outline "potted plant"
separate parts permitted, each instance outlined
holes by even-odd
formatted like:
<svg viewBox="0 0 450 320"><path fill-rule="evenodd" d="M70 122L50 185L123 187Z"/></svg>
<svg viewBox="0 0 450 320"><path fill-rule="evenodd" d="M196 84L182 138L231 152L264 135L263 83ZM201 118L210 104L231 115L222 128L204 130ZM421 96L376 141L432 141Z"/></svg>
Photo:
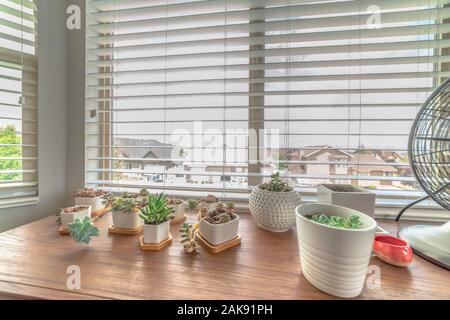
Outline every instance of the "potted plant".
<svg viewBox="0 0 450 320"><path fill-rule="evenodd" d="M195 199L188 199L187 203L188 209L193 211L197 209L198 203L199 202Z"/></svg>
<svg viewBox="0 0 450 320"><path fill-rule="evenodd" d="M332 204L349 208L362 212L374 218L376 194L357 186L342 184L319 184L317 187L318 194L317 199L318 203Z"/></svg>
<svg viewBox="0 0 450 320"><path fill-rule="evenodd" d="M141 207L141 200L138 198L128 197L122 197L113 198L111 202L112 212L113 227L121 229L140 229L143 225L143 221L139 215L139 211Z"/></svg>
<svg viewBox="0 0 450 320"><path fill-rule="evenodd" d="M103 202L103 199L108 193L104 191L86 188L78 189L74 194L75 205L91 206L91 211L94 212L105 209L105 206Z"/></svg>
<svg viewBox="0 0 450 320"><path fill-rule="evenodd" d="M157 196L150 195L147 200L146 206L142 208L139 216L144 220L144 229L143 244L159 244L171 238L170 231L170 216L173 212L173 208L168 205L167 198L163 193Z"/></svg>
<svg viewBox="0 0 450 320"><path fill-rule="evenodd" d="M74 223L76 219L82 220L86 217L90 218L91 214L91 207L89 206L75 206L73 207L64 208L62 209L58 209L56 213L57 218L57 222L61 225L61 230L64 231L68 231L69 229L69 224Z"/></svg>
<svg viewBox="0 0 450 320"><path fill-rule="evenodd" d="M226 206L219 203L214 210L210 210L206 216L199 223L199 235L210 244L214 246L218 246L225 243L238 238L239 216L235 214L234 205L230 203Z"/></svg>
<svg viewBox="0 0 450 320"><path fill-rule="evenodd" d="M208 195L207 197L203 198L198 201L198 205L201 207L204 207L208 209L209 210L214 210L219 202L219 200L216 196L212 195Z"/></svg>
<svg viewBox="0 0 450 320"><path fill-rule="evenodd" d="M169 200L168 198L168 204L172 209L173 207L173 212L170 217L174 221L176 221L184 218L185 214L185 205L183 200L174 198L170 198Z"/></svg>
<svg viewBox="0 0 450 320"><path fill-rule="evenodd" d="M301 202L301 197L298 192L289 187L287 183L282 181L279 172L271 176L271 180L256 187L252 191L249 198L250 211L252 216L261 228L274 232L285 232L295 225L295 209Z"/></svg>
<svg viewBox="0 0 450 320"><path fill-rule="evenodd" d="M339 297L350 298L358 296L361 292L364 285L369 262L371 257L377 223L370 217L356 210L328 204L305 204L296 208L296 217L298 240L302 272L308 281L322 291Z"/></svg>
<svg viewBox="0 0 450 320"><path fill-rule="evenodd" d="M99 230L92 222L91 217L85 217L82 219L77 219L72 223L68 225L70 232L70 234L76 243L80 243L89 244L91 240L91 238L95 236L99 236Z"/></svg>

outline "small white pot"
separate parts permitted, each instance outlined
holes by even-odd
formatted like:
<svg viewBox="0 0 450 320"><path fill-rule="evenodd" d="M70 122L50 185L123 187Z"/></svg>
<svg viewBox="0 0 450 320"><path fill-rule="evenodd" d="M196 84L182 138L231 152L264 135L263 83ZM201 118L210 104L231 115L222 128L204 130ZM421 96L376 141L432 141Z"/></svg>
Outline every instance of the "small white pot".
<svg viewBox="0 0 450 320"><path fill-rule="evenodd" d="M91 208L89 205L88 208L85 210L77 212L67 213L61 213L61 227L65 229L68 229L68 225L74 223L77 219L82 220L86 217L91 217ZM77 207L76 205L74 208Z"/></svg>
<svg viewBox="0 0 450 320"><path fill-rule="evenodd" d="M184 217L185 213L185 207L184 203L180 203L182 204L175 205L171 205L172 208L174 208L174 213L170 215L171 218L176 219Z"/></svg>
<svg viewBox="0 0 450 320"><path fill-rule="evenodd" d="M338 206L323 204L306 204L296 208L296 219L301 266L303 274L310 283L319 289L329 294L344 298L352 298L358 296L362 291L365 281L372 250L377 223L370 217L360 212L351 209ZM353 215L358 215L364 225L359 229L342 229L323 225L312 221L307 217L320 212L329 216L334 215L348 218Z"/></svg>
<svg viewBox="0 0 450 320"><path fill-rule="evenodd" d="M122 210L113 210L112 212L113 226L117 228L130 229L134 229L138 228L144 224L144 222L139 216L138 212L125 212Z"/></svg>
<svg viewBox="0 0 450 320"><path fill-rule="evenodd" d="M226 223L220 224L212 224L208 222L204 219L201 220L199 224L199 231L201 236L207 241L211 244L216 246L234 239L238 236L239 216L236 215L237 218L233 220Z"/></svg>
<svg viewBox="0 0 450 320"><path fill-rule="evenodd" d="M102 197L75 197L75 205L82 206L86 205L87 206L91 206L92 213L97 211L105 208L105 207L102 202L104 202L103 201Z"/></svg>
<svg viewBox="0 0 450 320"><path fill-rule="evenodd" d="M376 195L375 194L364 189L363 188L351 185L327 184L319 184L317 187L318 194L317 199L317 203L331 204L339 206L345 207L359 211L368 215L371 217L374 217ZM332 186L342 186L349 187L355 190L354 192L338 192L331 190Z"/></svg>
<svg viewBox="0 0 450 320"><path fill-rule="evenodd" d="M249 205L251 214L261 228L274 232L285 232L295 225L295 208L301 204L301 195L295 190L288 192L275 192L264 190L258 186L253 189L249 197Z"/></svg>
<svg viewBox="0 0 450 320"><path fill-rule="evenodd" d="M163 223L158 225L153 225L145 224L144 227L144 243L149 244L157 244L169 238L170 234L170 221L167 221Z"/></svg>

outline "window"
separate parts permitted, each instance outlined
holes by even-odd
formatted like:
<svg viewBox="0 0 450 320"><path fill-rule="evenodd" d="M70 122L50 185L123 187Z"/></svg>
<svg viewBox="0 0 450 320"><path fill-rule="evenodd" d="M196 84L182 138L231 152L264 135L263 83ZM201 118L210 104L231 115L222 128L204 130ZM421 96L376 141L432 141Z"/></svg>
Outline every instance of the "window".
<svg viewBox="0 0 450 320"><path fill-rule="evenodd" d="M37 82L36 37L36 18L35 14L36 8L33 0L0 0L0 206L12 200L23 197L37 196Z"/></svg>
<svg viewBox="0 0 450 320"><path fill-rule="evenodd" d="M278 170L302 192L314 194L316 183L345 182L375 190L380 198L395 199L415 198L421 195L408 164L407 147L409 130L418 109L440 82L450 75L449 0L362 0L358 1L258 0L195 0L159 1L92 0L88 2L87 61L86 181L89 186L121 191L145 187L181 196L200 196L210 193L233 199L245 199L250 189ZM132 171L127 170L126 161L136 163Z"/></svg>

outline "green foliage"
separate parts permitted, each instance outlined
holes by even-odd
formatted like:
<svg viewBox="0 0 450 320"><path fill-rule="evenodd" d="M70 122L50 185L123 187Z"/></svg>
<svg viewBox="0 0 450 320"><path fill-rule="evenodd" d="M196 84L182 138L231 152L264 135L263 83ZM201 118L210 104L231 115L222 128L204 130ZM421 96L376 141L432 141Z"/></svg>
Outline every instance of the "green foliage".
<svg viewBox="0 0 450 320"><path fill-rule="evenodd" d="M274 192L288 192L292 191L292 190L291 186L290 188L287 183L282 181L280 177L280 173L278 171L277 173L272 175L270 181L261 185L260 186L261 189Z"/></svg>
<svg viewBox="0 0 450 320"><path fill-rule="evenodd" d="M99 236L99 230L96 226L92 224L92 220L88 217L85 217L81 222L79 218L73 223L68 225L70 232L72 237L76 243L80 243L89 244L91 240L91 238L95 236Z"/></svg>
<svg viewBox="0 0 450 320"><path fill-rule="evenodd" d="M22 157L22 150L20 146L22 141L21 137L16 134L16 128L13 126L7 126L0 129L0 144L7 145L19 145L17 146L10 146L0 147L0 158L18 158ZM0 160L0 170L20 170L22 167L21 160L9 159L7 160ZM8 173L6 174L0 174L0 181L17 180L22 180L22 173Z"/></svg>
<svg viewBox="0 0 450 320"><path fill-rule="evenodd" d="M198 251L199 247L197 242L195 239L195 230L196 228L192 225L185 223L184 223L179 231L181 232L182 241L180 242L183 244L183 248L186 253L194 253Z"/></svg>
<svg viewBox="0 0 450 320"><path fill-rule="evenodd" d="M115 210L119 211L130 212L130 213L138 210L138 204L139 202L137 198L119 197L117 199L116 197L112 204L112 209Z"/></svg>
<svg viewBox="0 0 450 320"><path fill-rule="evenodd" d="M360 220L360 217L356 215L352 215L349 219L343 217L337 216L328 216L324 214L316 214L311 217L311 220L315 222L333 227L345 229L357 229L361 228L363 224Z"/></svg>
<svg viewBox="0 0 450 320"><path fill-rule="evenodd" d="M191 230L193 227L194 226L187 223L183 223L182 226L183 227L179 230L181 233L182 240L181 242L182 244L191 240Z"/></svg>
<svg viewBox="0 0 450 320"><path fill-rule="evenodd" d="M147 198L147 202L145 207L141 209L140 217L143 219L146 224L154 224L152 225L164 223L170 219L170 215L174 212L174 208L170 207L168 203L167 199L165 195L161 193L159 196L151 195Z"/></svg>
<svg viewBox="0 0 450 320"><path fill-rule="evenodd" d="M194 210L196 209L198 204L197 200L193 199L189 199L187 203L188 203L188 205L189 209Z"/></svg>

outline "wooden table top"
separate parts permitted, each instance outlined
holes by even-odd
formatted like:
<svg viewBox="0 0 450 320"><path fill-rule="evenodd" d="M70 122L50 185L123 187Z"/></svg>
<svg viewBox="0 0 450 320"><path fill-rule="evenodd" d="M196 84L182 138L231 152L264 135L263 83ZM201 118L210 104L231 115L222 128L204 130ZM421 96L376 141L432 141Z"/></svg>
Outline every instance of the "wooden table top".
<svg viewBox="0 0 450 320"><path fill-rule="evenodd" d="M112 223L110 213L95 223L100 229L100 237L94 238L89 246L76 244L68 236L59 236L54 216L0 234L0 298L87 299L334 299L311 285L301 274L295 229L283 234L272 233L258 228L249 214L241 214L240 231L242 242L240 246L215 255L202 250L196 255L185 255L180 244L179 226L172 226L173 244L161 252L144 252L139 249L139 236L108 235L107 227ZM381 271L381 289L365 288L359 299L450 299L450 272L416 256L414 263L407 268L398 268L385 264L376 258L372 258L371 265L379 266ZM67 268L71 265L78 265L81 269L81 289L72 291L66 288ZM380 225L389 231L395 231L398 227L396 223L388 221L380 221ZM188 220L195 221L192 215Z"/></svg>

